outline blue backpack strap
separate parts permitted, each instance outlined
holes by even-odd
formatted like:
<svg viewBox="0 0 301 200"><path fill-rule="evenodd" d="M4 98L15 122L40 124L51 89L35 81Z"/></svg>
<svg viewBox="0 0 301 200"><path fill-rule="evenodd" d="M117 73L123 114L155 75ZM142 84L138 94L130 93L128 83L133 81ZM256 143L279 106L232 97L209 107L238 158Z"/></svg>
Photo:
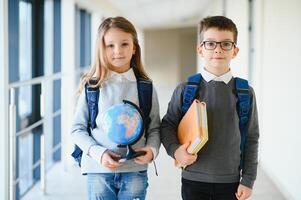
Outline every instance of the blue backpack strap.
<svg viewBox="0 0 301 200"><path fill-rule="evenodd" d="M152 82L153 81L142 78L137 71L136 68L133 68L133 70L137 80L137 85L139 102L139 106L142 112L144 124L145 133L145 137L147 140L148 135L148 131L147 131L151 120L149 115L152 107L152 99L153 87ZM157 168L156 170L155 160L154 162L155 172L158 177Z"/></svg>
<svg viewBox="0 0 301 200"><path fill-rule="evenodd" d="M98 110L99 92L99 88L97 87L91 87L87 84L85 85L86 101L88 105L89 117L88 122L88 126L90 126L89 130L89 132L91 127L92 131L97 126L96 122L96 118L98 114Z"/></svg>
<svg viewBox="0 0 301 200"><path fill-rule="evenodd" d="M185 85L183 94L182 111L182 115L184 115L187 111L195 98L200 85L200 83L202 79L202 77L200 73L192 75L188 78L186 86Z"/></svg>
<svg viewBox="0 0 301 200"><path fill-rule="evenodd" d="M86 101L88 105L89 116L88 117L87 131L91 136L91 127L92 129L96 128L96 119L98 112L98 106L99 92L99 88L97 87L94 88L89 86L88 84L85 84L85 91ZM71 155L79 165L80 166L81 166L82 150L76 145L75 145L73 153Z"/></svg>
<svg viewBox="0 0 301 200"><path fill-rule="evenodd" d="M241 137L241 141L240 145L241 155L240 169L242 169L244 165L244 153L247 136L247 125L249 118L249 113L251 104L251 100L249 90L249 85L247 80L236 77L235 80L235 86L237 98L238 99L237 104L237 110L239 118L239 126Z"/></svg>
<svg viewBox="0 0 301 200"><path fill-rule="evenodd" d="M152 81L148 79L142 78L138 71L135 67L131 68L133 69L137 82L138 97L139 101L139 106L142 112L143 116L144 125L146 132L144 133L147 133L147 130L149 126L149 124L151 120L149 116L152 106L152 98L153 88ZM146 135L145 135L146 137L148 136Z"/></svg>
<svg viewBox="0 0 301 200"><path fill-rule="evenodd" d="M149 124L151 120L149 116L152 106L152 100L153 86L151 81L149 80L143 79L139 77L137 79L137 85L139 102L139 106L143 114L144 123L145 125L145 130L148 130ZM147 131L146 132L147 134Z"/></svg>

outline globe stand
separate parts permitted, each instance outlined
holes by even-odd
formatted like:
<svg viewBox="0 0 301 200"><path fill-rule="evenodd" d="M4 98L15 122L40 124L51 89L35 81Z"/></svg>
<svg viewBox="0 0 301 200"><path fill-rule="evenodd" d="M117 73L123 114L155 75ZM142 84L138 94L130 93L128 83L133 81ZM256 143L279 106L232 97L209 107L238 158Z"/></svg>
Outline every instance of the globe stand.
<svg viewBox="0 0 301 200"><path fill-rule="evenodd" d="M125 162L125 161L133 159L137 157L145 155L147 153L144 151L137 151L133 150L133 149L130 145L126 145L127 151L126 155L118 160L120 162Z"/></svg>

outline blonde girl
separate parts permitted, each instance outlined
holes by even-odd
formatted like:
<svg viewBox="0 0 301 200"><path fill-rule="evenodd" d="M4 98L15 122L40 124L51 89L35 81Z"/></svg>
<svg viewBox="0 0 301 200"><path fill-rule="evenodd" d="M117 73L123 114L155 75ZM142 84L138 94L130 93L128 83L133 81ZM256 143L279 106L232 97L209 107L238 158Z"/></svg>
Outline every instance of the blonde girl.
<svg viewBox="0 0 301 200"><path fill-rule="evenodd" d="M82 173L87 174L88 196L90 200L102 199L119 200L135 199L144 200L146 195L148 184L147 171L148 163L152 161L157 156L160 145L160 123L159 108L157 96L155 89L152 90L152 98L148 129L144 133L144 137L141 137L138 142L133 145L133 149L145 152L144 155L120 163L118 159L126 154L125 149L110 141L100 126L96 126L89 135L87 130L87 126L89 115L88 106L86 100L84 85L88 84L91 87L99 89L99 94L98 107L99 113L96 118L96 124L101 124L101 114L111 106L122 103L123 100L127 100L139 105L137 82L136 76L145 80L149 80L141 61L141 50L138 42L137 33L133 25L126 19L122 17L111 17L104 20L98 28L94 59L91 69L82 77L80 85L80 94L76 110L72 127L72 137L76 145L78 145L83 152L81 163Z"/></svg>

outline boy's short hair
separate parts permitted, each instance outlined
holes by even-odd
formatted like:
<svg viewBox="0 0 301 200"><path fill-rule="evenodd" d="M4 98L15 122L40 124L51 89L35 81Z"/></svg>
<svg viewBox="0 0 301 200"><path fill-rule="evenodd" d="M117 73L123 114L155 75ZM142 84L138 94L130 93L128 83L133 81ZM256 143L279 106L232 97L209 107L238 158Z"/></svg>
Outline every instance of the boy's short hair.
<svg viewBox="0 0 301 200"><path fill-rule="evenodd" d="M199 24L200 29L199 30L199 38L202 43L203 39L203 36L204 32L210 28L216 28L219 30L226 31L230 31L233 33L234 37L234 42L237 43L237 37L238 33L237 28L234 22L230 19L226 17L222 16L210 16L212 17L207 17L201 20Z"/></svg>

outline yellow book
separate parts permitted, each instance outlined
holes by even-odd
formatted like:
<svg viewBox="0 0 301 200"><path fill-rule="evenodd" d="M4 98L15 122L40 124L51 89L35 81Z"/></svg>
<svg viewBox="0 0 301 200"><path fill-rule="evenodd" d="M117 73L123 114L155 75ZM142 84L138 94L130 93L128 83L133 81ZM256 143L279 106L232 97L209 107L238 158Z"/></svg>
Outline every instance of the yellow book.
<svg viewBox="0 0 301 200"><path fill-rule="evenodd" d="M188 152L192 154L197 154L200 150L205 144L208 140L208 131L207 118L206 103L204 102L200 102L199 100L195 99L183 117L179 124L178 129L178 137L180 144L183 144L189 142L191 143L187 149Z"/></svg>

